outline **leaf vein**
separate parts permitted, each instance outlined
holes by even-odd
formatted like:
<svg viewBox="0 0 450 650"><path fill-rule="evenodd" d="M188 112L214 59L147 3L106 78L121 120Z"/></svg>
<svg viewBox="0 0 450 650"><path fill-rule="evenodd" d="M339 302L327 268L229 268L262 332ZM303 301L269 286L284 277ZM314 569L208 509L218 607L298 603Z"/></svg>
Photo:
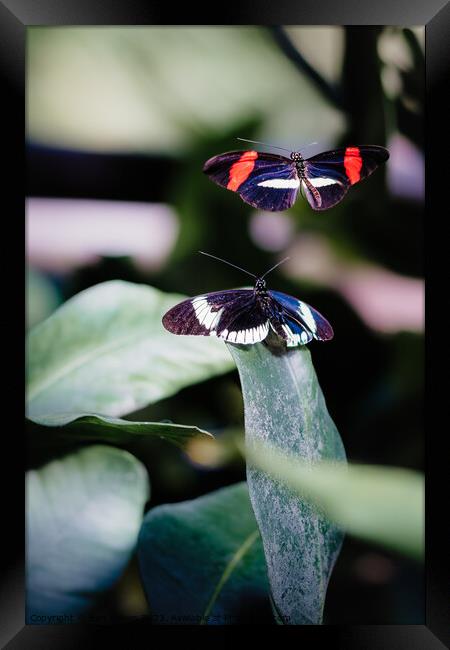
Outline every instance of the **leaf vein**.
<svg viewBox="0 0 450 650"><path fill-rule="evenodd" d="M206 607L200 623L200 625L206 624L207 619L217 599L225 584L240 561L250 549L259 536L259 530L258 528L249 535L235 552L230 560L227 564L208 603Z"/></svg>

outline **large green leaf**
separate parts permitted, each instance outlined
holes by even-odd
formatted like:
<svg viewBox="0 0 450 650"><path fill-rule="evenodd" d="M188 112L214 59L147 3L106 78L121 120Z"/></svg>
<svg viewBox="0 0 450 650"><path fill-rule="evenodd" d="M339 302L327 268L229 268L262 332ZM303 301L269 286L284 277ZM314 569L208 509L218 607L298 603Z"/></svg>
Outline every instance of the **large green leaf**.
<svg viewBox="0 0 450 650"><path fill-rule="evenodd" d="M240 483L217 491L196 499L176 504L160 506L148 512L144 519L138 542L138 554L143 582L151 610L153 622L166 625L187 624L233 624L271 620L267 574L260 536L250 504L246 483Z"/></svg>
<svg viewBox="0 0 450 650"><path fill-rule="evenodd" d="M345 466L337 466L333 463L321 462L312 466L299 459L293 460L271 446L255 446L247 453L251 462L278 479L300 495L321 509L327 517L346 529L347 532L369 541L381 544L416 559L423 559L424 545L424 478L419 472L399 468L352 464Z"/></svg>
<svg viewBox="0 0 450 650"><path fill-rule="evenodd" d="M118 281L111 281L92 287L69 300L45 321L34 328L29 334L27 352L27 391L28 415L33 418L58 413L80 413L93 412L114 416L124 415L173 394L185 386L198 382L231 369L233 364L224 344L217 339L206 337L177 337L164 330L161 319L166 310L183 298L179 295L165 294L151 287Z"/></svg>
<svg viewBox="0 0 450 650"><path fill-rule="evenodd" d="M270 442L290 457L300 457L309 463L328 458L345 464L345 454L339 434L329 415L307 348L303 346L296 349L270 348L263 343L249 346L228 345L239 369L244 400L246 447L251 451L255 445ZM290 491L287 487L248 462L247 473L250 497L262 537L274 605L280 617L289 624L321 624L328 581L342 543L343 535L340 529L309 504Z"/></svg>
<svg viewBox="0 0 450 650"><path fill-rule="evenodd" d="M94 445L51 462L40 469L28 472L26 480L26 615L28 623L53 623L73 620L92 605L97 597L111 586L121 575L135 547L142 519L144 505L150 493L146 469L129 453L112 447ZM75 618L61 620L54 617L65 615Z"/></svg>
<svg viewBox="0 0 450 650"><path fill-rule="evenodd" d="M32 444L47 443L51 440L59 438L69 441L83 441L88 442L99 441L122 444L133 442L140 438L150 436L166 439L182 448L193 438L198 437L212 438L212 434L194 426L182 425L166 422L146 422L132 421L95 414L57 414L33 418L32 422L36 425L31 442Z"/></svg>

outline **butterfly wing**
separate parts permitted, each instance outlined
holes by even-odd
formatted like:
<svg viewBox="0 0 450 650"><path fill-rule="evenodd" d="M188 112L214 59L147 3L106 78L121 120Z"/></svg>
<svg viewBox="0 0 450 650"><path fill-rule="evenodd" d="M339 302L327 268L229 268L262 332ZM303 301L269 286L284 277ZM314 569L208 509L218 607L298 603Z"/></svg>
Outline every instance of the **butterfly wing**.
<svg viewBox="0 0 450 650"><path fill-rule="evenodd" d="M280 211L290 208L296 200L300 186L300 182L295 164L288 158L274 154L251 151L236 151L222 154L209 159L204 165L203 170L215 183L239 194L244 201L256 208L271 211Z"/></svg>
<svg viewBox="0 0 450 650"><path fill-rule="evenodd" d="M162 322L166 330L179 335L193 335L216 336L228 342L241 343L256 343L265 339L269 331L269 325L268 320L257 303L252 289L244 289L240 290L229 290L201 295L186 300L173 307L163 317Z"/></svg>
<svg viewBox="0 0 450 650"><path fill-rule="evenodd" d="M304 161L305 169L305 178L302 182L302 188L305 192L306 197L312 208L316 210L323 210L332 207L341 201L350 187L354 184L368 177L381 164L389 158L389 152L383 147L372 145L364 145L337 149L319 154Z"/></svg>
<svg viewBox="0 0 450 650"><path fill-rule="evenodd" d="M283 311L271 319L270 326L275 333L286 341L287 347L292 347L309 343L313 338L311 332L304 327L297 321L288 316L287 312Z"/></svg>
<svg viewBox="0 0 450 650"><path fill-rule="evenodd" d="M281 308L286 321L286 326L291 332L286 331L286 335L293 339L292 345L308 343L313 338L320 340L329 340L333 338L333 330L329 322L316 310L306 303L286 294L276 291L269 291L270 295Z"/></svg>

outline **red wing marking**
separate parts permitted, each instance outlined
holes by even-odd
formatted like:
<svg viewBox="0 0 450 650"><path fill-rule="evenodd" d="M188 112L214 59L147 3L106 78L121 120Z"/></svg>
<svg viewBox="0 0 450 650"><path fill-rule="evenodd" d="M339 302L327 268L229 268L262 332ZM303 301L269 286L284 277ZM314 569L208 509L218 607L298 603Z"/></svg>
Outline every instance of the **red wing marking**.
<svg viewBox="0 0 450 650"><path fill-rule="evenodd" d="M250 175L254 168L256 159L258 158L258 153L255 151L246 151L231 167L229 173L229 181L227 187L228 190L236 191L240 186Z"/></svg>
<svg viewBox="0 0 450 650"><path fill-rule="evenodd" d="M347 147L345 151L344 160L344 165L346 174L349 180L352 185L360 180L360 174L362 166L362 160L359 149L358 147Z"/></svg>

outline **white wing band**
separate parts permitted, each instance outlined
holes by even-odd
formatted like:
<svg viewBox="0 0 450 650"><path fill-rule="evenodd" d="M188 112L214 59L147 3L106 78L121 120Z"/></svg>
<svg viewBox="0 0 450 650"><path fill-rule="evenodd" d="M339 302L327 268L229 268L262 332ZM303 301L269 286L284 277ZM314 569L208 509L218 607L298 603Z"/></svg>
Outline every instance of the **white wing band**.
<svg viewBox="0 0 450 650"><path fill-rule="evenodd" d="M323 177L320 177L316 178L310 178L308 179L311 184L316 188L321 187L337 184L343 184L338 181L338 180L330 178Z"/></svg>
<svg viewBox="0 0 450 650"><path fill-rule="evenodd" d="M272 178L274 179L269 179L258 183L258 186L271 188L278 189L294 189L298 188L300 184L300 180L298 178L286 179L276 178Z"/></svg>

